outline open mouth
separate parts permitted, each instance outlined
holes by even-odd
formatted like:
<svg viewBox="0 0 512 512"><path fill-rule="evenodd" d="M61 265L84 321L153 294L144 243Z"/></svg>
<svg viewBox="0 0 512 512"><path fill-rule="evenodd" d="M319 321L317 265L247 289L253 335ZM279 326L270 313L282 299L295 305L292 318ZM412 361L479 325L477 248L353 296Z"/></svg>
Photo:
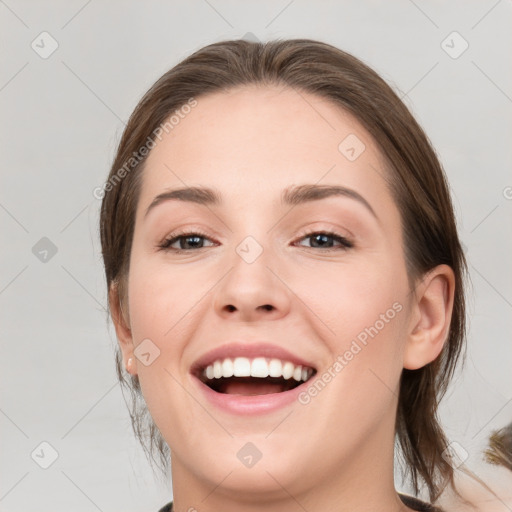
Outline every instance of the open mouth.
<svg viewBox="0 0 512 512"><path fill-rule="evenodd" d="M198 379L215 392L224 394L250 396L282 393L294 389L308 381L317 372L314 368L294 364L288 361L258 357L253 359L241 357L217 360L205 367L197 368L193 373Z"/></svg>

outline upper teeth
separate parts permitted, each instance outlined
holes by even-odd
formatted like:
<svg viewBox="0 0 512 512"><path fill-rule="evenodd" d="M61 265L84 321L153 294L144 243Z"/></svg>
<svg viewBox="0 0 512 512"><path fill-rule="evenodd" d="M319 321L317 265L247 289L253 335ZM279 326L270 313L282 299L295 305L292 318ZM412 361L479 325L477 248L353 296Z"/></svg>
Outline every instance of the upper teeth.
<svg viewBox="0 0 512 512"><path fill-rule="evenodd" d="M259 357L252 359L244 357L238 357L233 359L229 358L221 360L217 360L203 370L203 375L209 380L214 379L234 377L256 377L260 378L273 377L282 377L285 379L289 379L293 377L296 381L307 381L313 372L313 369L294 364L288 361L282 361L278 359L267 359L263 357Z"/></svg>

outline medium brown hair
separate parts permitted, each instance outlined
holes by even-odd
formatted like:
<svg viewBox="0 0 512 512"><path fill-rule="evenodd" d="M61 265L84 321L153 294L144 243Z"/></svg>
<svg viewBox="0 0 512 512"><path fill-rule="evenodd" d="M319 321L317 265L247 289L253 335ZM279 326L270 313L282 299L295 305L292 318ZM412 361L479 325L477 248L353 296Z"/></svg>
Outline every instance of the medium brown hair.
<svg viewBox="0 0 512 512"><path fill-rule="evenodd" d="M484 454L486 460L492 464L501 465L512 471L512 422L498 431L493 431L489 439L489 445Z"/></svg>
<svg viewBox="0 0 512 512"><path fill-rule="evenodd" d="M205 95L247 85L277 85L316 95L349 112L364 126L378 146L386 164L386 179L401 215L405 258L409 280L413 284L437 265L448 264L455 274L455 296L448 338L440 355L436 360L417 370L404 369L401 377L396 424L396 436L404 463L417 494L422 480L426 484L431 500L435 501L446 484L453 483L453 469L444 454L447 442L437 418L438 403L445 392L463 348L465 336L465 285L467 266L458 236L452 203L444 171L426 135L399 97L375 71L353 56L329 44L309 39L293 39L261 43L238 40L217 42L198 50L163 75L142 98L130 118L122 136L110 173L101 208L100 231L108 292L118 289L118 295L109 293L109 304L118 297L122 306L126 297L126 286L137 204L145 158L137 159L121 180L113 180L134 154L138 154L152 133L192 98L196 100ZM132 398L130 414L134 431L148 454L159 453L164 474L169 466L169 449L145 407L137 375L126 378L119 349L116 354L116 369L121 384L130 390Z"/></svg>

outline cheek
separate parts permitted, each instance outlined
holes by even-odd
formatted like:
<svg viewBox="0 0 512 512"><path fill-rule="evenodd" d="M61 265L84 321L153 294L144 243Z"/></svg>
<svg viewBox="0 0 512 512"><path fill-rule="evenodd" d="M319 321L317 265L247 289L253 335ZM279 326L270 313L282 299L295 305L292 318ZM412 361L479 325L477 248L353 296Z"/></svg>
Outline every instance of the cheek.
<svg viewBox="0 0 512 512"><path fill-rule="evenodd" d="M135 256L131 261L128 286L129 292L129 302L130 324L137 363L137 372L147 401L164 392L169 393L168 386L172 387L173 380L169 373L176 374L175 365L179 363L181 350L179 340L173 327L183 314L183 293L178 292L181 288L178 275L174 276L160 268L150 258L142 259Z"/></svg>
<svg viewBox="0 0 512 512"><path fill-rule="evenodd" d="M365 404L376 402L384 404L393 398L393 393L398 393L399 378L401 373L407 321L406 299L408 290L406 273L397 264L383 264L385 258L378 257L373 263L369 260L357 264L337 267L321 273L310 272L295 281L294 290L314 313L310 318L318 318L314 326L321 329L330 354L330 360L324 361L328 372L320 379L328 383L333 382L331 399L342 396L346 406L355 410ZM333 402L333 410L337 410Z"/></svg>
<svg viewBox="0 0 512 512"><path fill-rule="evenodd" d="M185 287L186 278L183 273L161 268L148 260L143 262L139 259L130 269L129 291L130 322L136 357L141 358L137 363L137 371L145 402L153 420L167 440L190 438L194 433L188 432L187 425L200 423L197 412L187 404L188 397L180 370L183 351L189 337L185 330L189 320L186 314L197 300L194 296L193 290ZM144 353L149 353L149 364L144 364Z"/></svg>
<svg viewBox="0 0 512 512"><path fill-rule="evenodd" d="M352 439L356 445L366 437L374 429L378 429L382 421L394 422L394 409L398 400L400 377L402 370L404 330L406 312L401 302L395 301L390 303L387 298L379 300L374 294L371 301L367 300L364 308L352 306L352 310L342 312L336 326L338 335L330 342L331 359L311 384L300 403L312 408L308 414L322 419L318 429L318 436L325 432L332 432L333 436L343 432L345 439Z"/></svg>
<svg viewBox="0 0 512 512"><path fill-rule="evenodd" d="M297 268L297 272L290 271L286 277L288 283L294 292L323 323L329 327L329 337L334 338L341 349L346 342L360 335L364 343L366 328L375 333L374 327L385 336L389 336L391 330L396 328L405 315L403 305L408 290L405 272L401 272L398 266L393 264L385 265L385 258L376 257L373 262L370 258L364 260L335 265L322 262L316 269L311 264L306 270Z"/></svg>
<svg viewBox="0 0 512 512"><path fill-rule="evenodd" d="M149 258L143 259L139 258L130 268L129 287L129 301L132 332L136 343L147 337L154 339L155 343L162 343L173 334L173 327L179 319L187 313L198 299L196 297L202 289L198 277L179 266L174 267L163 265Z"/></svg>

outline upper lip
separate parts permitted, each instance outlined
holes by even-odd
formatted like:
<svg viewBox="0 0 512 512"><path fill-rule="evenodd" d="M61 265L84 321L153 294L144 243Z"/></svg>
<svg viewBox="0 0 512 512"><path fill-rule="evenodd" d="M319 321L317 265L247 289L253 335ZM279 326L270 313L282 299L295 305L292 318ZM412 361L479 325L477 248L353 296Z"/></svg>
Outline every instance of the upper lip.
<svg viewBox="0 0 512 512"><path fill-rule="evenodd" d="M194 362L191 367L191 373L195 374L217 360L240 357L254 358L258 357L273 358L291 362L293 364L316 369L313 364L294 354L283 348L268 342L249 343L245 342L230 342L215 348L205 353Z"/></svg>

